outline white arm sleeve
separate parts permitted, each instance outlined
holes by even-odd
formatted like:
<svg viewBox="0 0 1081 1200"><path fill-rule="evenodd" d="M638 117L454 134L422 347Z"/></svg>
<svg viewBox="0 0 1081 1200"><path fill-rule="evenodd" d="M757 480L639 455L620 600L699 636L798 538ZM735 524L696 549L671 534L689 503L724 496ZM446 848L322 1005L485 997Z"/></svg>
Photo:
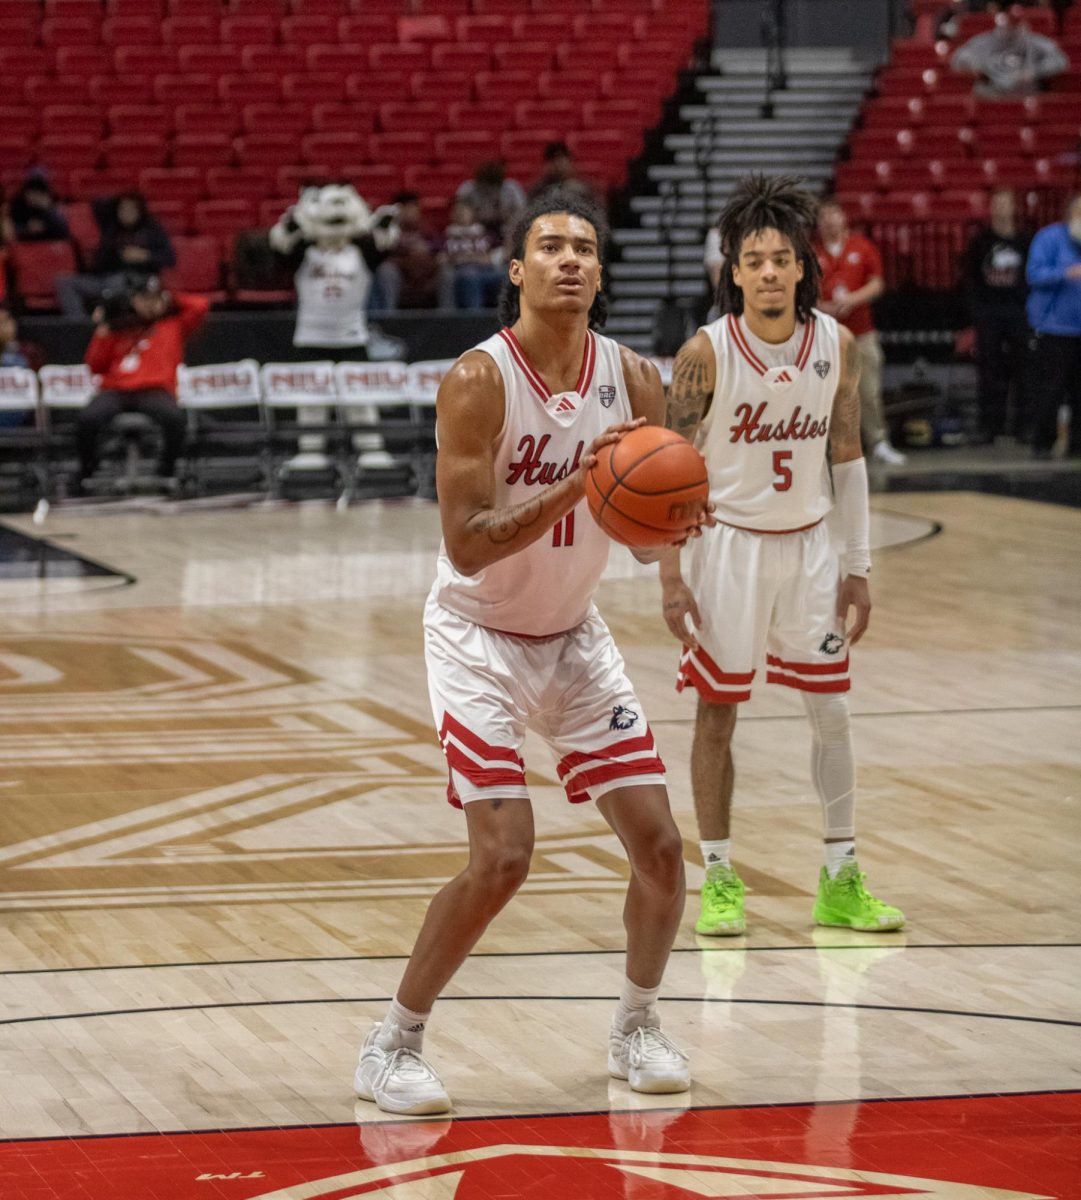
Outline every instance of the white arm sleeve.
<svg viewBox="0 0 1081 1200"><path fill-rule="evenodd" d="M842 576L854 575L868 577L871 567L869 540L869 489L865 459L861 458L833 465L832 472L835 498L844 544L842 559Z"/></svg>

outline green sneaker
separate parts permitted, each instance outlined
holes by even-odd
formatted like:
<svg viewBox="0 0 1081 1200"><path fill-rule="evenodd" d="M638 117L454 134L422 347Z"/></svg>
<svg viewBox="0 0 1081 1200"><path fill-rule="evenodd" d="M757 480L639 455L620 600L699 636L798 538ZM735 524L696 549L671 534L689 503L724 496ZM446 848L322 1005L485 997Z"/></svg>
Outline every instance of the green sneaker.
<svg viewBox="0 0 1081 1200"><path fill-rule="evenodd" d="M707 936L736 936L744 933L746 926L744 911L744 884L733 869L720 864L715 864L708 868L701 892L701 914L695 926L696 933Z"/></svg>
<svg viewBox="0 0 1081 1200"><path fill-rule="evenodd" d="M821 868L817 895L813 913L817 925L848 927L864 931L899 930L905 923L904 914L898 909L879 900L868 892L864 886L865 876L855 861L844 864L834 879L830 878L825 867Z"/></svg>

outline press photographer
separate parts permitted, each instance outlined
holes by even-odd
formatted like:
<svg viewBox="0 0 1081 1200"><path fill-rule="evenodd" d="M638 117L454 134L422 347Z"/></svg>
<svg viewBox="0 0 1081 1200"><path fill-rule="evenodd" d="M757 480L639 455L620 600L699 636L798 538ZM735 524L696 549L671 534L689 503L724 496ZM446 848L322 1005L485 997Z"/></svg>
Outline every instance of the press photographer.
<svg viewBox="0 0 1081 1200"><path fill-rule="evenodd" d="M158 276L128 273L110 278L102 293L100 306L92 313L96 328L85 353L85 362L100 380L99 389L78 417L77 438L81 470L77 494L97 470L100 437L112 420L123 411L143 413L161 428L162 442L158 473L166 487L172 486L176 462L184 447L186 422L176 400L176 369L183 360L185 342L204 320L209 302L202 296L173 294L164 289Z"/></svg>

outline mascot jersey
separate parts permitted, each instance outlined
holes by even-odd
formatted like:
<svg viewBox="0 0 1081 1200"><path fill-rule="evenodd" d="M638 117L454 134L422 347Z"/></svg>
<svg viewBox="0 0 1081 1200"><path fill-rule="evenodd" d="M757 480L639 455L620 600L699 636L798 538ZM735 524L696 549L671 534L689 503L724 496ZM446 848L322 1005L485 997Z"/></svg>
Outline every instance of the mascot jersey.
<svg viewBox="0 0 1081 1200"><path fill-rule="evenodd" d="M297 318L294 336L294 345L326 347L366 345L368 340L366 309L372 275L359 248L351 242L339 248L324 248L317 244L308 246L295 277L297 297Z"/></svg>

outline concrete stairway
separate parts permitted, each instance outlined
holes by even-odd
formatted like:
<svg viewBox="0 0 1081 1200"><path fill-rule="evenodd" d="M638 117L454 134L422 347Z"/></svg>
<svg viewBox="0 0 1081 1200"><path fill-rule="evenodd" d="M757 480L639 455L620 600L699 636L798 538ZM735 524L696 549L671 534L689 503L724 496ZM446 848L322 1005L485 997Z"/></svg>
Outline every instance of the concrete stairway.
<svg viewBox="0 0 1081 1200"><path fill-rule="evenodd" d="M649 351L655 313L660 302L669 296L692 305L705 293L702 244L707 226L715 220L737 179L751 170L797 174L818 191L824 187L869 83L873 65L856 59L848 47L790 50L786 56L788 88L774 93L772 116L763 117L766 62L764 51L714 51L710 70L696 78L696 100L679 108L680 128L664 137L665 156L648 167L649 188L632 198L629 205L637 224L613 230L615 251L611 268L612 309L606 332L638 350Z"/></svg>

